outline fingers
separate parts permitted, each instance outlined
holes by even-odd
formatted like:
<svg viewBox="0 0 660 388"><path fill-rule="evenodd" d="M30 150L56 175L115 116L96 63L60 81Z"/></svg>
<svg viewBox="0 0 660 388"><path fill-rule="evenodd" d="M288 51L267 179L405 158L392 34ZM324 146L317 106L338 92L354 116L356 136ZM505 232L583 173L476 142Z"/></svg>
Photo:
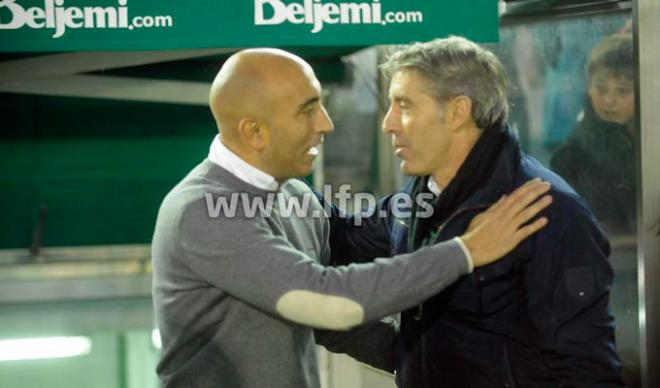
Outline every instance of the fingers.
<svg viewBox="0 0 660 388"><path fill-rule="evenodd" d="M514 238L517 242L516 241L516 245L522 241L526 238L535 233L544 227L548 223L548 219L546 217L542 217L534 222L519 229L514 233Z"/></svg>
<svg viewBox="0 0 660 388"><path fill-rule="evenodd" d="M546 182L542 182L539 178L526 183L510 194L501 198L486 210L475 217L470 223L468 231L461 237L472 254L475 266L485 265L502 256L513 249L522 241L547 225L548 219L544 217L531 221L535 217L552 203L552 197L546 194L551 186Z"/></svg>
<svg viewBox="0 0 660 388"><path fill-rule="evenodd" d="M515 227L517 228L523 225L536 216L540 212L551 204L553 200L550 195L546 195L534 203L517 214L513 220Z"/></svg>
<svg viewBox="0 0 660 388"><path fill-rule="evenodd" d="M504 212L518 201L527 193L538 185L541 181L540 179L536 178L527 182L518 188L508 195L505 195L498 200L498 202L491 206L488 210L493 211L500 210Z"/></svg>
<svg viewBox="0 0 660 388"><path fill-rule="evenodd" d="M509 196L508 202L502 210L503 216L509 219L513 219L513 218L550 189L550 183L539 181L535 181L529 182L517 189Z"/></svg>
<svg viewBox="0 0 660 388"><path fill-rule="evenodd" d="M490 206L486 211L487 212L494 212L498 210L502 207L505 202L506 198L508 197L507 195L503 195L498 201Z"/></svg>

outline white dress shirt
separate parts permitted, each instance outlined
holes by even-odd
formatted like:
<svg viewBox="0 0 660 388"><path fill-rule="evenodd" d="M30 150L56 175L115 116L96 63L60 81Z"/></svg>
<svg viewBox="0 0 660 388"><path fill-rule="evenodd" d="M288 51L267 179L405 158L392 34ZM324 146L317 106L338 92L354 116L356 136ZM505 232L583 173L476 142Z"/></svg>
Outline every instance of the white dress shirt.
<svg viewBox="0 0 660 388"><path fill-rule="evenodd" d="M259 169L251 165L227 148L221 141L218 134L211 143L208 159L212 162L227 170L235 176L245 182L263 190L272 191L277 191L279 184L274 177Z"/></svg>

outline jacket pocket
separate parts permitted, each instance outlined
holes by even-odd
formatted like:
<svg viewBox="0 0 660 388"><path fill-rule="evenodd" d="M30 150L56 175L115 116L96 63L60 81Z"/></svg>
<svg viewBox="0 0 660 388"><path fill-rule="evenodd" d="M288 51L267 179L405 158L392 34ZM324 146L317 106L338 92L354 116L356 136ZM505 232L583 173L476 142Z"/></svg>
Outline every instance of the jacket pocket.
<svg viewBox="0 0 660 388"><path fill-rule="evenodd" d="M579 302L584 302L590 299L594 291L595 284L593 271L591 267L578 267L576 268L572 268L566 269L564 274L565 288L568 295Z"/></svg>

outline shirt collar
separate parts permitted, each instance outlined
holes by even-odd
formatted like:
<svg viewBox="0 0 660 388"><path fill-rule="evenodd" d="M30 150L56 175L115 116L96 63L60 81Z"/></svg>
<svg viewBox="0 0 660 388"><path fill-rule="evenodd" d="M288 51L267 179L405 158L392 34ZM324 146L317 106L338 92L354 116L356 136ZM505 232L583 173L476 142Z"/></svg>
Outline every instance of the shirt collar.
<svg viewBox="0 0 660 388"><path fill-rule="evenodd" d="M212 162L225 169L238 178L247 183L260 189L270 191L277 191L279 184L275 178L261 170L251 165L227 148L221 141L218 134L211 143L208 159Z"/></svg>
<svg viewBox="0 0 660 388"><path fill-rule="evenodd" d="M439 196L442 191L442 189L434 179L431 175L428 180L427 187L430 191L432 193L437 196Z"/></svg>

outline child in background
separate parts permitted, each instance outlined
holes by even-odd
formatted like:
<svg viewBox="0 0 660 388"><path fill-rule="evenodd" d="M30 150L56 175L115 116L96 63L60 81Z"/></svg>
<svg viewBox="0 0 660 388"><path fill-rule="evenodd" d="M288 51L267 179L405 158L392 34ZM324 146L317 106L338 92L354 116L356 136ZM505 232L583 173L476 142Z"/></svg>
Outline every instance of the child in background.
<svg viewBox="0 0 660 388"><path fill-rule="evenodd" d="M585 108L578 119L577 125L565 144L551 158L551 167L568 181L588 202L604 228L611 233L632 233L635 227L636 195L634 127L635 104L632 35L623 33L607 37L600 42L592 52L587 66L588 86L588 96Z"/></svg>

